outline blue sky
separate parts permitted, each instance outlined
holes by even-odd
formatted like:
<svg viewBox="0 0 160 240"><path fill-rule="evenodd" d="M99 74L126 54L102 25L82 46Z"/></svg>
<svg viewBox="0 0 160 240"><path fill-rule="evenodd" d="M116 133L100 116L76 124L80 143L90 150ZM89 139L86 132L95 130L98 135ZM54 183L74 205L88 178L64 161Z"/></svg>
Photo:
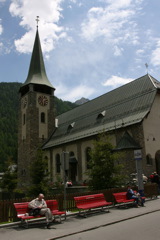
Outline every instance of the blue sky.
<svg viewBox="0 0 160 240"><path fill-rule="evenodd" d="M50 81L56 89L55 94L58 98L74 102L82 97L92 99L101 95L146 74L147 70L154 77L160 81L160 0L54 0L0 0L0 82L25 82L27 76L36 30L36 16L40 16L39 27L39 32L47 74ZM148 69L145 66L146 62L148 65Z"/></svg>

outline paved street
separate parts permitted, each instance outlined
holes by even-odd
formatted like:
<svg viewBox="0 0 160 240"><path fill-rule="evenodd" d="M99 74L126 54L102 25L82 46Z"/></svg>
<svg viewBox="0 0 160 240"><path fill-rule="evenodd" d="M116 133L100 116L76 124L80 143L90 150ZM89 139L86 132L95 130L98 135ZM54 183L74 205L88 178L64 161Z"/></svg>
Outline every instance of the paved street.
<svg viewBox="0 0 160 240"><path fill-rule="evenodd" d="M83 232L79 234L75 234L67 237L61 238L58 239L69 240L99 240L105 240L103 239L112 240L127 240L125 239L133 240L137 239L154 240L159 240L160 238L160 211L156 212L145 215L138 217L125 221L124 221L114 224L102 227L98 227L98 228Z"/></svg>
<svg viewBox="0 0 160 240"><path fill-rule="evenodd" d="M159 235L160 209L160 199L154 199L156 200L147 201L144 207L124 209L111 208L109 213L105 212L98 212L91 214L86 218L80 217L76 215L71 215L67 216L67 220L60 224L55 222L51 227L51 229L46 229L45 222L39 223L41 222L29 224L29 228L27 229L22 228L17 225L6 227L7 226L0 227L0 239L7 240L48 240L62 239L67 240L77 240L100 239L98 240L105 239L109 240L118 239L118 240L125 239L133 239L132 236L134 236L134 240L139 237L139 238L147 240L147 237L154 240L157 240ZM155 238L151 238L151 234Z"/></svg>

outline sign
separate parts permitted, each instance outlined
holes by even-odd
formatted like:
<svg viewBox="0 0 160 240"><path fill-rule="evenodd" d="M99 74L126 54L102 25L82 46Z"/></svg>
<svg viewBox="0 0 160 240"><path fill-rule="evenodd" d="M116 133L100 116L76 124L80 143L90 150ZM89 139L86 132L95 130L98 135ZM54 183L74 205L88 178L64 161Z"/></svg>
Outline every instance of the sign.
<svg viewBox="0 0 160 240"><path fill-rule="evenodd" d="M137 160L141 160L142 158L142 153L140 149L138 150L134 150L134 159Z"/></svg>
<svg viewBox="0 0 160 240"><path fill-rule="evenodd" d="M61 168L64 170L69 170L69 152L62 152L61 157Z"/></svg>

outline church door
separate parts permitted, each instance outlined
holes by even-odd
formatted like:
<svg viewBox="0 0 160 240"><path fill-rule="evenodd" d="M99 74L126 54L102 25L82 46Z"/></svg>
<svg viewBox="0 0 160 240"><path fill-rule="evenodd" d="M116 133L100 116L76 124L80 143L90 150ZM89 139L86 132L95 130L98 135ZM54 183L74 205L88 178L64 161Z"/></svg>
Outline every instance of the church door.
<svg viewBox="0 0 160 240"><path fill-rule="evenodd" d="M155 157L156 168L156 172L160 175L160 150L156 152Z"/></svg>

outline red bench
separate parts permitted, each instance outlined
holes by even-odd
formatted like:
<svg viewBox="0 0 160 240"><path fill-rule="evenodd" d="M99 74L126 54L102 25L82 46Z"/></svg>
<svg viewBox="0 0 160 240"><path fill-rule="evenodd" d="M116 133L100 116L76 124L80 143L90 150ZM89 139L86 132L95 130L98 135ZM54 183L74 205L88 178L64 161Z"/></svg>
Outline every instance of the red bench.
<svg viewBox="0 0 160 240"><path fill-rule="evenodd" d="M135 201L134 199L127 199L127 192L120 192L118 193L113 193L113 195L115 199L116 204L118 204L118 206L122 205L127 206L128 202L129 204L132 203L133 203L134 205Z"/></svg>
<svg viewBox="0 0 160 240"><path fill-rule="evenodd" d="M57 200L46 200L46 201L48 208L50 208L51 211L53 216L54 216L54 218L58 215L60 219L60 223L61 221L61 217L63 214L66 221L66 212L64 211L59 211L58 208L58 204Z"/></svg>
<svg viewBox="0 0 160 240"><path fill-rule="evenodd" d="M21 220L21 224L24 225L28 228L28 220L44 217L44 216L39 215L37 216L29 216L29 210L28 206L29 202L23 202L21 203L14 203L14 207L15 207L17 213L17 217ZM60 223L61 221L61 215L65 215L65 220L66 218L66 212L60 211L58 209L58 204L57 200L46 200L46 202L49 209L50 207L51 212L55 219L56 214L57 215L60 217Z"/></svg>
<svg viewBox="0 0 160 240"><path fill-rule="evenodd" d="M84 210L90 210L96 208L101 208L103 211L103 207L107 207L108 212L108 206L112 205L112 202L108 202L106 201L103 193L99 193L99 194L90 195L74 197L74 198L76 205L77 209L78 207L79 213L80 215L82 209L83 210L84 212L84 216L86 217L86 211L84 211Z"/></svg>
<svg viewBox="0 0 160 240"><path fill-rule="evenodd" d="M118 193L113 193L113 195L115 199L116 204L118 204L118 206L123 206L127 207L127 204L135 204L135 199L128 199L127 196L127 192L120 192ZM142 200L145 200L145 197L141 197Z"/></svg>

